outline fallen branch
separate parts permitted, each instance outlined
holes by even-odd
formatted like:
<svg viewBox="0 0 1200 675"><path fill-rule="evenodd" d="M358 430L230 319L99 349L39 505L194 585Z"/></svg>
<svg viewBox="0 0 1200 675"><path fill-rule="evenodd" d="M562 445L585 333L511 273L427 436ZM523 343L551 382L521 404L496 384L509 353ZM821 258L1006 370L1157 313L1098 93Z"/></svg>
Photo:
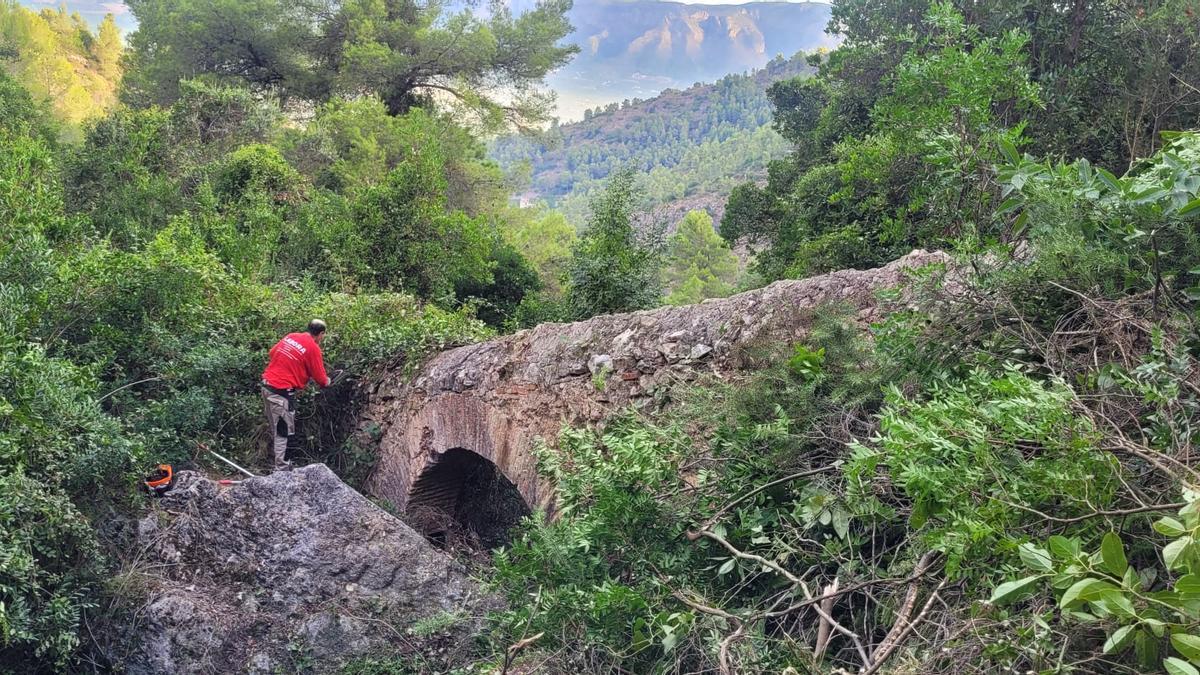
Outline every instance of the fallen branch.
<svg viewBox="0 0 1200 675"><path fill-rule="evenodd" d="M519 652L536 642L544 636L544 632L540 632L535 635L522 639L510 646L506 649L505 658L501 671L502 675L506 675Z"/></svg>
<svg viewBox="0 0 1200 675"><path fill-rule="evenodd" d="M1170 511L1176 511L1185 506L1187 502L1153 505L1117 510L1099 510L1085 515L1068 518L1064 518L1050 515L1036 509L997 497L992 497L998 501L1012 507L1031 513L1049 521L1065 524L1071 524L1099 517L1119 517L1149 512Z"/></svg>
<svg viewBox="0 0 1200 675"><path fill-rule="evenodd" d="M872 664L862 672L862 675L872 675L877 672L892 654L911 634L915 630L916 626L922 622L948 580L944 578L932 592L921 610L913 620L907 623L906 627L887 646L886 651L879 649Z"/></svg>
<svg viewBox="0 0 1200 675"><path fill-rule="evenodd" d="M904 599L897 614L897 618L892 628L880 643L873 651L873 655L890 653L894 647L899 638L909 626L909 619L914 609L919 591L919 578L910 583ZM921 577L930 568L937 556L936 551L927 551L919 560L916 567L916 574Z"/></svg>
<svg viewBox="0 0 1200 675"><path fill-rule="evenodd" d="M734 675L735 671L731 666L729 656L729 649L733 642L742 636L745 628L743 624L739 623L736 628L735 631L721 641L718 656L719 669L720 675Z"/></svg>
<svg viewBox="0 0 1200 675"><path fill-rule="evenodd" d="M744 634L745 626L742 619L724 610L690 599L680 591L673 590L672 595L686 605L700 612L728 620L735 628L734 632L722 639L719 650L719 671L721 675L732 675L736 672L729 664L729 650L732 643Z"/></svg>
<svg viewBox="0 0 1200 675"><path fill-rule="evenodd" d="M793 604L781 610L768 612L761 615L765 618L777 617L803 609L815 603L821 602L827 599L855 592L871 586L906 583L922 578L925 572L901 578L896 577L864 581L811 599L807 599Z"/></svg>
<svg viewBox="0 0 1200 675"><path fill-rule="evenodd" d="M817 637L813 650L813 662L820 664L832 635L830 625L822 617L818 627ZM839 584L839 580L835 577L834 582L825 588L820 605L824 613L831 615Z"/></svg>
<svg viewBox="0 0 1200 675"><path fill-rule="evenodd" d="M720 544L737 558L755 562L787 578L793 585L801 590L807 600L815 602L810 590L803 580L776 563L760 556L743 552L732 545L722 537L708 530L700 530L699 535L713 540ZM864 667L870 666L870 660L858 634L844 627L817 604L810 603L815 612L829 623L831 627L851 640L863 662Z"/></svg>
<svg viewBox="0 0 1200 675"><path fill-rule="evenodd" d="M745 501L751 497L775 486L802 478L827 472L840 467L843 462L837 461L830 465L789 475L761 485L730 502L720 509L695 531L689 530L686 535L689 541L695 541L702 536L703 531L707 530L725 514L735 506Z"/></svg>

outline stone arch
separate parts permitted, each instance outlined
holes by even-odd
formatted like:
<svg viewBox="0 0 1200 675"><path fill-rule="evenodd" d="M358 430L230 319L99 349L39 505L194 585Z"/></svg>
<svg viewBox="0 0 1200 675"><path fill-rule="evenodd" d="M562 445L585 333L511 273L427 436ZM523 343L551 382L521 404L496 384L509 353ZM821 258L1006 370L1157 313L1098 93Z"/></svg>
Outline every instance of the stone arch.
<svg viewBox="0 0 1200 675"><path fill-rule="evenodd" d="M532 511L517 487L493 462L477 453L464 448L452 448L429 461L411 484L406 510L410 520L432 541L443 544L465 537L467 542L483 549L493 549L508 543L511 529Z"/></svg>
<svg viewBox="0 0 1200 675"><path fill-rule="evenodd" d="M379 464L368 483L370 492L387 499L404 514L409 523L435 541L474 531L479 547L492 547L505 543L508 528L519 520L519 516L547 506L539 498L550 494L537 475L536 458L528 451L530 430L516 425L509 415L478 398L450 392L431 400L409 399L403 417L386 429L380 442L408 461ZM478 493L482 493L489 500L483 503ZM499 524L490 526L488 519Z"/></svg>

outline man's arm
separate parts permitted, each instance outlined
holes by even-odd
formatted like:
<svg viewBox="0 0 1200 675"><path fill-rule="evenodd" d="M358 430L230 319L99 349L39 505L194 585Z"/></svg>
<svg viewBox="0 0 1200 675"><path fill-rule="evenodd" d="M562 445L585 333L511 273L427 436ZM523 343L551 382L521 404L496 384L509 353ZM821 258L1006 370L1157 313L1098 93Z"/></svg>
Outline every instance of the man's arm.
<svg viewBox="0 0 1200 675"><path fill-rule="evenodd" d="M322 388L330 386L331 382L329 377L327 376L323 361L323 355L319 346L309 351L308 368L310 377Z"/></svg>

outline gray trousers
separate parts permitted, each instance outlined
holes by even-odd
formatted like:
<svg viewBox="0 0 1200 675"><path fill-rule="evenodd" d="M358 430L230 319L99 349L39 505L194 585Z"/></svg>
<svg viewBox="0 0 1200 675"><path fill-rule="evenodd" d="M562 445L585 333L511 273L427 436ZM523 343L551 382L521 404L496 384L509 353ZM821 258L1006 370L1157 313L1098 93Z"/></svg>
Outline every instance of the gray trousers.
<svg viewBox="0 0 1200 675"><path fill-rule="evenodd" d="M264 410L271 436L269 447L273 453L273 462L275 468L286 465L286 454L289 438L295 431L295 412L286 396L268 390L263 387L262 392L264 404Z"/></svg>

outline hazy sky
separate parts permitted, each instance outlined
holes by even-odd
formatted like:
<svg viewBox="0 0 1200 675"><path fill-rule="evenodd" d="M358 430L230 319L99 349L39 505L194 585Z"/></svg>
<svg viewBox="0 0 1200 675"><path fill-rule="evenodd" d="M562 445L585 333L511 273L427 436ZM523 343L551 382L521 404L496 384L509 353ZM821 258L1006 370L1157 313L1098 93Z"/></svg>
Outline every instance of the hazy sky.
<svg viewBox="0 0 1200 675"><path fill-rule="evenodd" d="M118 24L123 30L129 30L133 28L135 21L127 6L120 0L67 0L65 3L61 0L20 0L20 4L34 8L57 7L66 4L69 10L78 12L91 23L96 24L108 13L114 14ZM742 4L753 0L684 0L690 4ZM576 0L576 4L584 4L595 0ZM518 4L532 4L532 2L525 2L518 0ZM801 0L783 0L787 1L803 1Z"/></svg>
<svg viewBox="0 0 1200 675"><path fill-rule="evenodd" d="M122 28L127 30L133 27L134 22L127 6L119 0L71 0L65 3L60 0L20 0L20 4L32 8L56 8L65 4L69 11L80 13L85 19L94 24L98 24L105 14L113 14L118 23Z"/></svg>

